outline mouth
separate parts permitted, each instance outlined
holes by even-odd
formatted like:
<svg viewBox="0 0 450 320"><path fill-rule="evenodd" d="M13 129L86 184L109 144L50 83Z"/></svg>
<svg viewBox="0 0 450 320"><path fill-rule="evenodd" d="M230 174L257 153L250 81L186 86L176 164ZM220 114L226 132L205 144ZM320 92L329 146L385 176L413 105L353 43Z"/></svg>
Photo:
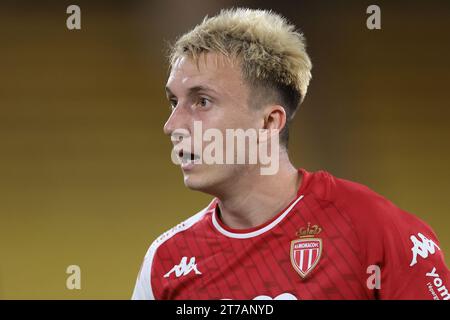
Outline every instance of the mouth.
<svg viewBox="0 0 450 320"><path fill-rule="evenodd" d="M193 153L189 152L185 150L181 150L178 152L178 156L181 162L181 164L182 168L186 168L195 164L195 163L199 163L200 158L201 157Z"/></svg>

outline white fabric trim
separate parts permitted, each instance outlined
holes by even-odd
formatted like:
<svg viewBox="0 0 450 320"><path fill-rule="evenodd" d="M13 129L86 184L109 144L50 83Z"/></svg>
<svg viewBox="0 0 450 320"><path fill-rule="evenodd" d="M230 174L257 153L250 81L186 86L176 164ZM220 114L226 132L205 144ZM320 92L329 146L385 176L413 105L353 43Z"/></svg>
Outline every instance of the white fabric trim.
<svg viewBox="0 0 450 320"><path fill-rule="evenodd" d="M270 230L283 220L284 218L292 209L303 197L303 195L301 195L275 220L268 225L258 230L252 232L246 233L234 233L227 230L220 226L219 222L217 221L216 212L214 211L212 215L212 220L213 224L218 231L224 235L231 238L244 239L251 238L262 234Z"/></svg>
<svg viewBox="0 0 450 320"><path fill-rule="evenodd" d="M153 259L156 252L159 247L165 242L180 232L184 231L191 227L201 219L208 211L209 204L207 207L193 216L184 221L168 231L164 233L160 236L152 243L147 252L144 259L141 269L139 273L133 293L132 300L155 300L154 294L152 289L151 280L151 271Z"/></svg>

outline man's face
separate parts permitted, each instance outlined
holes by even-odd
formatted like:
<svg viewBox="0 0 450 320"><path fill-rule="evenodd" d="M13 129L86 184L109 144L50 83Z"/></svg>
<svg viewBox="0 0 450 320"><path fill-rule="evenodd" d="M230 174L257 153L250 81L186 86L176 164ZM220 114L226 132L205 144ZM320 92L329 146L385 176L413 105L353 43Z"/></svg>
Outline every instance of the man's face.
<svg viewBox="0 0 450 320"><path fill-rule="evenodd" d="M176 155L184 159L181 164L185 185L193 189L209 193L216 194L221 192L232 185L232 181L243 175L245 170L249 170L249 166L232 164L213 164L197 163L192 159L198 159L199 155L195 154L193 147L195 138L197 145L202 145L202 151L210 142L204 142L201 136L194 135L194 122L201 121L202 131L213 128L219 130L225 139L225 129L244 129L253 128L258 129L263 127L264 121L261 111L249 106L250 92L248 85L243 80L239 64L233 63L222 55L214 53L206 53L199 57L198 65L189 57L181 57L173 64L166 86L167 96L172 106L172 112L164 127L164 132L174 137L173 141ZM223 149L224 159L226 150Z"/></svg>

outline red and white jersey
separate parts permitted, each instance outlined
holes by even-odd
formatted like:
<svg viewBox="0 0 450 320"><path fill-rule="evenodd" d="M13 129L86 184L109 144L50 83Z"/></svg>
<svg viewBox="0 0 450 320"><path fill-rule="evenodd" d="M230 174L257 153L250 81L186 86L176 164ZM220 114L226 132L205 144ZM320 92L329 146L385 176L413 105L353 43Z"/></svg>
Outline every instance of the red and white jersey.
<svg viewBox="0 0 450 320"><path fill-rule="evenodd" d="M208 207L162 235L150 246L138 276L132 299L400 299L450 299L449 271L445 264L443 254L435 234L430 227L414 216L400 209L384 198L363 185L337 178L324 171L312 173L300 168L303 178L297 197L283 210L261 226L246 230L234 230L223 224L217 214L217 199L213 200Z"/></svg>

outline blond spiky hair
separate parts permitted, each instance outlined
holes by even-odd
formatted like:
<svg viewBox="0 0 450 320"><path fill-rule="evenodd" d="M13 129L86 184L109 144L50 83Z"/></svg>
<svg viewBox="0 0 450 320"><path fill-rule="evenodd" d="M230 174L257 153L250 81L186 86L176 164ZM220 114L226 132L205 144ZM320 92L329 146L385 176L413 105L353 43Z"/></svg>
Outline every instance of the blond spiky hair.
<svg viewBox="0 0 450 320"><path fill-rule="evenodd" d="M254 83L267 83L277 86L283 86L294 89L299 95L298 104L303 100L306 94L311 75L312 64L305 48L305 40L302 34L295 30L294 26L288 23L285 18L271 11L238 8L223 10L215 17L206 17L201 24L197 25L194 29L180 37L171 49L170 60L172 66L180 56L189 56L197 60L200 54L206 52L216 52L221 53L228 57L239 57L244 78ZM288 112L288 119L295 114L295 109Z"/></svg>

